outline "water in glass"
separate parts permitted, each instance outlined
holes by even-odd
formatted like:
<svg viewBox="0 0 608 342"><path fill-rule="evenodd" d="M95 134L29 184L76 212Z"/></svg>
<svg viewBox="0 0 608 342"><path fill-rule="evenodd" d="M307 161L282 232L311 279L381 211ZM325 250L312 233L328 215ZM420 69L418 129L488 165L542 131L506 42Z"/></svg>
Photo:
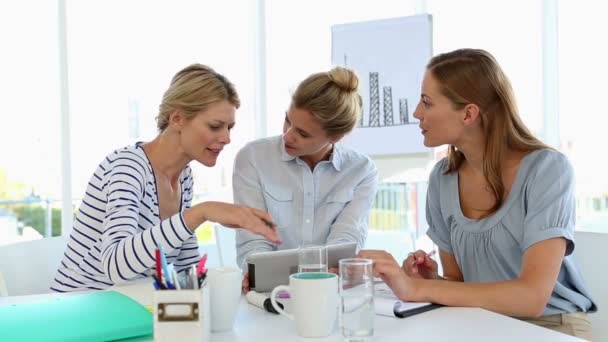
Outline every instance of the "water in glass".
<svg viewBox="0 0 608 342"><path fill-rule="evenodd" d="M374 317L375 313L373 296L368 293L360 293L363 291L348 291L341 294L341 323L342 335L345 340L353 342L356 341L370 341L373 335L374 321Z"/></svg>
<svg viewBox="0 0 608 342"><path fill-rule="evenodd" d="M341 330L343 338L348 341L368 341L372 339L374 328L374 318L375 314L374 305L374 289L372 267L372 260L356 258L339 260L340 285L341 305Z"/></svg>
<svg viewBox="0 0 608 342"><path fill-rule="evenodd" d="M302 264L298 265L298 271L299 273L306 272L327 272L327 265L325 264Z"/></svg>

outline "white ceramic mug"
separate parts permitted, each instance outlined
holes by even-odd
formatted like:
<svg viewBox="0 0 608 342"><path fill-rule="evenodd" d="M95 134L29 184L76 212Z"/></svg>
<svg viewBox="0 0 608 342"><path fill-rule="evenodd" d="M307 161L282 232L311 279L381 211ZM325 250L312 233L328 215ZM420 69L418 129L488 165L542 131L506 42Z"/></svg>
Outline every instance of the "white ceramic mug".
<svg viewBox="0 0 608 342"><path fill-rule="evenodd" d="M304 337L322 337L329 336L334 329L337 317L338 309L338 276L332 273L318 272L310 272L308 273L298 273L290 275L289 280L289 286L281 285L274 288L270 296L272 304L279 313L288 317L296 322L296 329L299 336ZM276 294L281 291L289 292L291 298L293 314L286 313L278 304L276 300Z"/></svg>
<svg viewBox="0 0 608 342"><path fill-rule="evenodd" d="M241 294L242 272L237 268L210 268L207 274L207 278L209 283L211 308L211 331L218 332L231 330L233 327L240 300Z"/></svg>

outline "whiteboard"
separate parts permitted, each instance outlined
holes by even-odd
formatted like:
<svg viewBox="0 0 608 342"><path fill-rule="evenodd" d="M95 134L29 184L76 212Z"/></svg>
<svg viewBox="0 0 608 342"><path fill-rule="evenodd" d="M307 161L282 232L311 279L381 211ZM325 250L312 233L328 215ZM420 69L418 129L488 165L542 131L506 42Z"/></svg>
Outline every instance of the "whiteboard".
<svg viewBox="0 0 608 342"><path fill-rule="evenodd" d="M354 131L345 137L342 142L360 152L369 155L385 155L427 152L428 148L423 145L423 138L413 113L419 100L421 84L427 63L432 56L432 15L425 14L415 16L337 25L332 26L332 65L349 67L355 70L359 77L359 90L363 99L363 116Z"/></svg>

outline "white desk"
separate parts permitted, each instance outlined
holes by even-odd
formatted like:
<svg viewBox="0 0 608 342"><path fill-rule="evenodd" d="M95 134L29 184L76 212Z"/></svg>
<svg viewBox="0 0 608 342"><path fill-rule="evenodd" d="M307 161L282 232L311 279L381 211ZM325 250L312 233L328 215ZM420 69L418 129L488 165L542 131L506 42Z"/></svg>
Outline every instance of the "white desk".
<svg viewBox="0 0 608 342"><path fill-rule="evenodd" d="M580 339L546 329L485 310L476 308L442 308L402 319L375 315L374 328L374 341L447 341L454 342L493 341L550 341L554 342L583 341ZM231 342L236 341L343 341L337 328L331 337L320 339L311 339L299 338L295 331L295 323L283 316L279 316L267 313L254 306L250 305L243 298L233 333L213 334L213 341Z"/></svg>
<svg viewBox="0 0 608 342"><path fill-rule="evenodd" d="M579 342L583 340L563 334L478 308L441 308L403 319L375 315L374 341L445 341L456 342L493 341L526 341ZM251 305L242 297L234 331L227 333L212 333L212 340L222 342L261 341L276 342L293 341L342 341L339 330L335 328L333 336L317 339L307 339L298 337L295 330L295 324L286 317L272 314ZM147 284L117 288L116 290L129 296L144 305L151 305L151 286ZM71 294L48 294L10 297L0 297L0 306L46 299Z"/></svg>

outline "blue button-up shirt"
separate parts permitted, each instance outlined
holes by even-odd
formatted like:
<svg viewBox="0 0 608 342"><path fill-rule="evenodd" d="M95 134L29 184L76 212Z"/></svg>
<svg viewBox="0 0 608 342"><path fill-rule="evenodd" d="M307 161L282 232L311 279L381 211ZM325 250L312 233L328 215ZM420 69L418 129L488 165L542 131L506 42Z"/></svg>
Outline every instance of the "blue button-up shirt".
<svg viewBox="0 0 608 342"><path fill-rule="evenodd" d="M356 242L359 250L363 247L367 236L369 211L377 190L378 178L377 168L370 158L353 150L336 143L329 161L320 161L313 170L302 160L286 153L281 135L251 142L240 150L235 160L233 178L234 202L267 211L277 225L282 244L277 245L245 230L238 230L236 236L237 258L238 264L244 267L247 254L254 252L289 249L311 244L315 245Z"/></svg>

